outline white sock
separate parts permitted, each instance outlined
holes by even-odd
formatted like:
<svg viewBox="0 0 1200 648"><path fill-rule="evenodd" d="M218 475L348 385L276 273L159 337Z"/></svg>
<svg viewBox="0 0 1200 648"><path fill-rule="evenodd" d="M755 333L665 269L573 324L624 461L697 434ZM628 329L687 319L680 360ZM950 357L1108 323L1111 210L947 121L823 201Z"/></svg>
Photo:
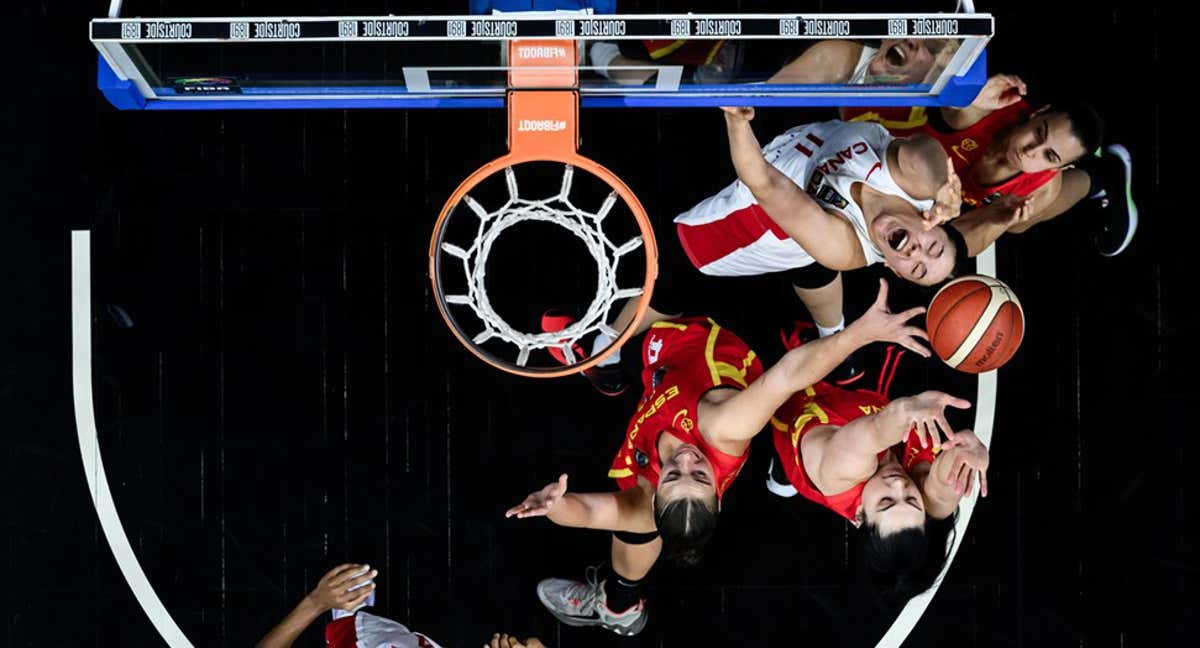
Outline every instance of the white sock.
<svg viewBox="0 0 1200 648"><path fill-rule="evenodd" d="M618 45L612 42L595 42L588 51L590 58L590 66L597 68L597 72L611 79L612 78L608 68L616 57L620 55L620 51Z"/></svg>
<svg viewBox="0 0 1200 648"><path fill-rule="evenodd" d="M816 327L821 338L830 336L844 329L845 327L844 315L835 326L827 328L817 323Z"/></svg>
<svg viewBox="0 0 1200 648"><path fill-rule="evenodd" d="M592 356L597 355L615 339L603 332L598 332L594 340L591 351ZM620 361L620 348L616 351L595 366L607 366L615 364Z"/></svg>

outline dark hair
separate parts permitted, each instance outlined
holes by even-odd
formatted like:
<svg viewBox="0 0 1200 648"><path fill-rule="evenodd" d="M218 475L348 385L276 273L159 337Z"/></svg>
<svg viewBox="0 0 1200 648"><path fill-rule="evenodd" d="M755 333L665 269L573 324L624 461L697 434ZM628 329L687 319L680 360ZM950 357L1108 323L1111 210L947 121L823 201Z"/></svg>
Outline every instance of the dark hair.
<svg viewBox="0 0 1200 648"><path fill-rule="evenodd" d="M1105 123L1098 113L1091 105L1076 101L1049 104L1047 111L1047 115L1057 113L1064 114L1071 123L1071 133L1082 144L1085 156L1100 147L1103 141L1105 132Z"/></svg>
<svg viewBox="0 0 1200 648"><path fill-rule="evenodd" d="M663 542L663 554L665 558L683 566L693 566L698 564L703 555L705 547L714 534L717 525L718 513L715 501L711 503L699 498L681 498L665 503L660 498L656 498L654 515L656 526Z"/></svg>
<svg viewBox="0 0 1200 648"><path fill-rule="evenodd" d="M926 517L924 526L920 529L910 528L885 536L880 533L876 524L865 524L864 550L866 569L874 592L888 608L903 606L908 600L933 586L941 572L948 557L956 515L942 520Z"/></svg>

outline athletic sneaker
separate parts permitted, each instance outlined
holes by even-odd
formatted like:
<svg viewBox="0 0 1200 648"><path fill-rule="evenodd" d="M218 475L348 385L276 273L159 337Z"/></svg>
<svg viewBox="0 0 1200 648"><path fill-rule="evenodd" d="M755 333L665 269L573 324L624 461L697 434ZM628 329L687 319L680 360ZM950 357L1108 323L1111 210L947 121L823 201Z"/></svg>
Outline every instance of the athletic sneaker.
<svg viewBox="0 0 1200 648"><path fill-rule="evenodd" d="M789 498L798 494L797 490L790 482L784 473L781 465L776 462L776 457L771 457L766 484L768 491L780 497Z"/></svg>
<svg viewBox="0 0 1200 648"><path fill-rule="evenodd" d="M1132 197L1132 166L1131 157L1127 149L1119 143L1107 146L1099 156L1102 163L1111 167L1110 182L1092 197L1100 200L1100 214L1097 223L1095 240L1100 253L1105 256L1116 256L1126 249L1135 234L1138 223L1138 212Z"/></svg>
<svg viewBox="0 0 1200 648"><path fill-rule="evenodd" d="M641 632L649 618L644 599L639 599L638 603L625 611L616 614L607 607L603 581L598 580L598 567L588 567L585 573L586 583L563 579L544 579L537 585L537 596L542 603L559 621L572 626L598 626L623 636L633 636Z"/></svg>
<svg viewBox="0 0 1200 648"><path fill-rule="evenodd" d="M851 353L834 369L825 377L826 381L839 387L846 387L856 382L863 377L864 371L856 366L854 357ZM813 322L795 321L790 333L783 330L780 331L781 339L785 348L789 351L809 341L815 340L820 336Z"/></svg>
<svg viewBox="0 0 1200 648"><path fill-rule="evenodd" d="M593 366L582 373L597 391L607 396L615 396L619 395L628 389L629 385L621 371L619 365L615 363L602 366ZM575 319L556 310L549 310L542 315L541 326L543 332L553 332L562 330L574 323ZM564 365L569 364L565 355L560 348L549 347L548 351L557 361ZM572 345L572 350L577 360L581 360L589 356L578 343Z"/></svg>

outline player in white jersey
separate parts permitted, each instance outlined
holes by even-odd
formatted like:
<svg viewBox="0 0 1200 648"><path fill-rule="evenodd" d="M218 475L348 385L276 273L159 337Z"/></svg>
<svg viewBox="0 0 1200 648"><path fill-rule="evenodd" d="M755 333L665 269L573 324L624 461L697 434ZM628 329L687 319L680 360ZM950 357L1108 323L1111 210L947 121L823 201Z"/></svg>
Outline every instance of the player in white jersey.
<svg viewBox="0 0 1200 648"><path fill-rule="evenodd" d="M333 612L333 620L325 628L325 645L329 648L440 648L438 644L424 634L412 631L396 621L369 613L361 609L373 605L377 570L372 570L369 565L343 564L331 569L285 618L256 644L256 648L289 648L313 622L328 612ZM495 634L485 648L547 648L535 636L522 641L508 635Z"/></svg>
<svg viewBox="0 0 1200 648"><path fill-rule="evenodd" d="M844 326L840 272L882 262L900 277L922 285L934 285L950 276L965 245L957 231L940 224L959 215L962 187L944 150L935 139L921 135L896 139L881 127L863 128L864 124L833 121L800 126L775 139L765 150L761 149L749 123L754 114L753 108L725 108L731 153L740 179L675 219L677 237L660 236L660 280L639 331L651 323L690 308L689 297L699 291L683 289L694 268L713 276L746 276L788 271L796 292L813 317L821 336L832 335ZM624 386L612 370L619 352L585 374L605 394L619 393ZM844 384L862 374L849 363L834 373L835 383ZM633 317L637 307L630 303L615 320L612 327L621 331ZM567 324L567 319L543 319L544 330L555 330ZM688 261L672 263L675 237ZM611 341L598 335L593 353Z"/></svg>
<svg viewBox="0 0 1200 648"><path fill-rule="evenodd" d="M923 168L915 172L900 167L934 165L948 157L931 148L937 143L929 138L906 147L883 128L862 128L860 123L829 121L796 127L776 138L761 152L748 124L753 108L729 110L731 148L739 180L675 218L680 243L695 267L712 276L746 276L789 270L819 262L829 268L850 269L884 261L902 276L918 283L933 283L926 278L930 267L911 268L902 246L886 244L886 235L877 216L887 213L911 218L893 218L890 229L906 228L917 236L929 229L922 216L934 207L933 195L942 182ZM929 260L935 280L941 280L948 272L947 260ZM783 226L794 221L798 228L793 235ZM762 194L774 209L765 209L757 194ZM943 162L942 177L951 173Z"/></svg>

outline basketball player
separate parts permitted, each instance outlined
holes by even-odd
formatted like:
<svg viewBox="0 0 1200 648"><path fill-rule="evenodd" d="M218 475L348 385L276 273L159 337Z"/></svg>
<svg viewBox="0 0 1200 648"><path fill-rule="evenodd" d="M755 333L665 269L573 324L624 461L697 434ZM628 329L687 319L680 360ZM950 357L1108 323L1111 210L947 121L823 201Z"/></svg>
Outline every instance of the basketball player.
<svg viewBox="0 0 1200 648"><path fill-rule="evenodd" d="M959 41L951 39L884 39L877 48L858 42L847 40L831 40L819 41L784 66L769 79L767 83L788 84L910 84L933 83L942 72L959 47Z"/></svg>
<svg viewBox="0 0 1200 648"><path fill-rule="evenodd" d="M954 514L960 499L978 478L984 497L987 493L988 450L970 430L961 431L939 448L936 431L952 432L944 416L945 407L968 408L971 403L934 390L889 402L884 395L902 351L893 355L890 350L877 390L847 390L822 382L792 396L772 420L777 457L772 460L767 486L772 493L787 498L801 493L805 498L826 507L866 532L865 546L868 571L883 600L898 605L931 586L946 558L946 546L930 547L927 526L931 520L945 520Z"/></svg>
<svg viewBox="0 0 1200 648"><path fill-rule="evenodd" d="M371 570L369 565L343 564L331 569L289 615L258 642L257 648L288 648L317 619L327 612L333 612L333 620L325 629L326 645L330 648L439 648L438 644L423 634L411 631L402 624L361 610L373 603L377 570ZM507 635L495 634L485 648L546 648L535 636L521 642Z"/></svg>
<svg viewBox="0 0 1200 648"><path fill-rule="evenodd" d="M796 292L812 316L822 337L842 329L842 283L837 272L881 262L902 278L924 285L936 284L952 274L960 250L965 248L955 229L940 225L958 215L960 187L948 158L937 141L929 137L892 138L882 126L831 121L796 127L761 149L750 125L754 108L726 108L725 113L732 156L739 180L675 218L676 236L660 236L659 282L639 332L653 322L693 307L701 292L695 270L714 276L748 276L787 271ZM616 368L620 351L584 373L598 390L609 395L620 393L626 386ZM637 312L631 300L614 321L613 329L624 330ZM847 361L832 378L841 383L853 381L862 374ZM607 347L612 339L600 333L593 342L593 353ZM544 319L543 330L559 330L555 323Z"/></svg>
<svg viewBox="0 0 1200 648"><path fill-rule="evenodd" d="M509 517L547 516L558 525L612 531L611 568L603 574L590 567L586 583L551 578L540 583L537 590L540 601L562 622L572 625L597 625L623 635L638 634L648 619L639 593L641 582L662 553L680 564L696 564L715 529L721 498L746 461L750 440L764 428L774 413L792 394L819 381L852 351L874 341L893 341L927 357L929 353L919 340L927 338L924 331L905 322L924 311L918 307L896 315L887 311L887 284L881 280L880 292L871 309L841 332L794 348L765 374L757 357L742 340L707 318L685 318L654 322L639 345L640 354L626 370L639 372L645 391L609 473L621 490L604 493L568 493L566 474L506 512Z"/></svg>
<svg viewBox="0 0 1200 648"><path fill-rule="evenodd" d="M1104 123L1091 107L1078 103L1047 104L1036 110L1024 100L1028 87L1018 76L999 74L990 78L972 104L964 108L944 107L938 112L926 112L924 108L880 109L843 108L843 118L881 123L898 136L920 131L938 139L949 154L963 183L963 202L972 207L982 207L1005 195L1024 199L1029 204L1030 218L1006 227L1000 222L989 222L964 233L972 257L1005 232L1021 233L1040 222L1050 220L1088 197L1101 199L1102 209L1097 224L1097 245L1104 256L1116 256L1128 246L1136 230L1138 213L1131 194L1131 157L1121 144L1109 145L1099 157L1087 155L1098 150L1103 137ZM980 209L960 223L986 223L990 210Z"/></svg>

